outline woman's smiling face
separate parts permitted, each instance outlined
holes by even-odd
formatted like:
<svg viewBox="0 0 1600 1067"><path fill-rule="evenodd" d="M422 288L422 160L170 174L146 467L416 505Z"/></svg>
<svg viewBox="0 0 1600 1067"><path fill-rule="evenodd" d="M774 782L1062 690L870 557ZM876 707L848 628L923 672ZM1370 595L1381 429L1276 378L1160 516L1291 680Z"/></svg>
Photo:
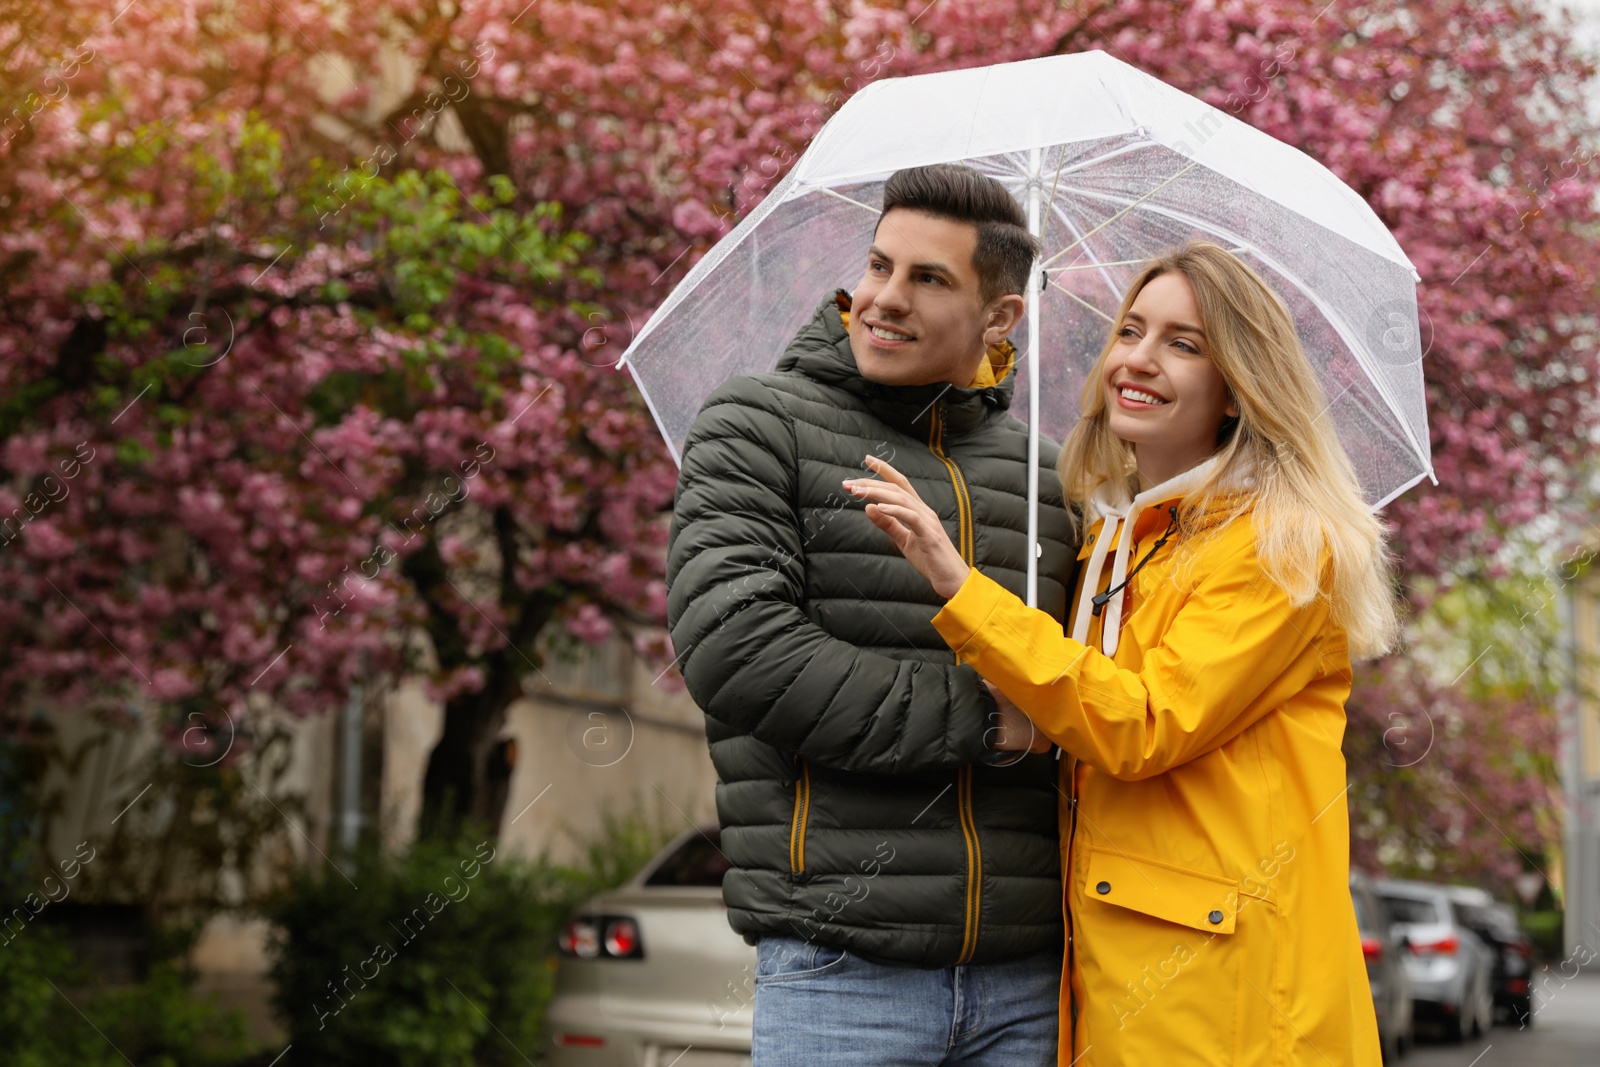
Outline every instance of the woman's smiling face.
<svg viewBox="0 0 1600 1067"><path fill-rule="evenodd" d="M1189 280L1180 273L1164 273L1150 280L1138 294L1116 331L1116 341L1103 369L1110 432L1134 447L1143 484L1148 487L1165 481L1201 463L1215 451L1218 431L1224 418L1238 415L1238 408L1220 371L1209 357L1208 343Z"/></svg>

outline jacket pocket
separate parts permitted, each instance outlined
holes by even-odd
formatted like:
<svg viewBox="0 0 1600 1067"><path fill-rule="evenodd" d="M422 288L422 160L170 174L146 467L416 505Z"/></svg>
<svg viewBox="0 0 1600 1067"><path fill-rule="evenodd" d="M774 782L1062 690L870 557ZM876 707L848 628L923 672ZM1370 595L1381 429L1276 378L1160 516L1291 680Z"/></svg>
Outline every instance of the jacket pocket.
<svg viewBox="0 0 1600 1067"><path fill-rule="evenodd" d="M1091 849L1086 877L1085 894L1089 901L1120 907L1207 933L1233 934L1240 905L1238 882L1142 858L1136 860L1122 853L1096 847Z"/></svg>

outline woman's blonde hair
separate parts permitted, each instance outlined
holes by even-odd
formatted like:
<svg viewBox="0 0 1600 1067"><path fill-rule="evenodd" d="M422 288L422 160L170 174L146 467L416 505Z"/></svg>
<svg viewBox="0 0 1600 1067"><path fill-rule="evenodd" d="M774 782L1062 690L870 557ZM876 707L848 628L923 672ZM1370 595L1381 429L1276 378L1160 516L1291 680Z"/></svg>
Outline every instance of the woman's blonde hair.
<svg viewBox="0 0 1600 1067"><path fill-rule="evenodd" d="M1239 410L1237 419L1225 419L1219 431L1218 465L1204 483L1185 498L1180 512L1185 529L1198 529L1198 516L1221 509L1224 523L1250 510L1260 556L1267 573L1299 607L1323 594L1323 551L1328 551L1330 572L1327 590L1334 619L1345 628L1356 659L1380 655L1392 646L1398 628L1383 525L1365 504L1356 475L1326 416L1326 398L1302 349L1286 304L1246 264L1217 244L1193 241L1143 266L1124 296L1109 338L1084 387L1080 419L1063 446L1058 467L1066 499L1073 505L1081 528L1091 496L1103 485L1123 480L1134 493L1134 448L1110 433L1104 371L1130 307L1147 283L1165 273L1181 274L1190 282L1208 342L1208 355L1222 375Z"/></svg>

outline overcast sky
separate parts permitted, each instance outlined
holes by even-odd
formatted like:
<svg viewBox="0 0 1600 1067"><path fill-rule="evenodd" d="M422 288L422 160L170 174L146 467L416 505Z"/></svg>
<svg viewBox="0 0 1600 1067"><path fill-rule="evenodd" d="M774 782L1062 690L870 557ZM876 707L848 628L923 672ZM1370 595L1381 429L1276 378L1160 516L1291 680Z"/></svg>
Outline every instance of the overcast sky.
<svg viewBox="0 0 1600 1067"><path fill-rule="evenodd" d="M1569 9L1579 17L1579 39L1593 50L1600 42L1600 0L1551 0L1550 6Z"/></svg>
<svg viewBox="0 0 1600 1067"><path fill-rule="evenodd" d="M1591 53L1600 52L1600 0L1548 0L1549 7L1570 9L1577 17L1578 31L1575 39ZM1600 85L1592 86L1589 93L1589 113L1600 120Z"/></svg>

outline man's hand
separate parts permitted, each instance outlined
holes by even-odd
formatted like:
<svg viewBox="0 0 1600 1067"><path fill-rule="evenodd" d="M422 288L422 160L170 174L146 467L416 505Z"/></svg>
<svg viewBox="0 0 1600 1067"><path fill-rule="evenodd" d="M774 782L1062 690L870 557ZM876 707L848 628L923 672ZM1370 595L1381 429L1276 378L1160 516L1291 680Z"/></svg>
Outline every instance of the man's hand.
<svg viewBox="0 0 1600 1067"><path fill-rule="evenodd" d="M867 501L866 516L886 533L908 561L931 583L936 594L947 599L956 593L969 575L970 569L950 540L936 512L923 501L905 477L884 460L868 455L865 460L866 466L883 479L846 479L843 484L848 492Z"/></svg>
<svg viewBox="0 0 1600 1067"><path fill-rule="evenodd" d="M993 748L999 751L1019 751L1035 754L1047 752L1052 746L1052 742L1036 728L1032 721L991 683L984 681L985 685L995 699L998 709L998 717L990 741Z"/></svg>

